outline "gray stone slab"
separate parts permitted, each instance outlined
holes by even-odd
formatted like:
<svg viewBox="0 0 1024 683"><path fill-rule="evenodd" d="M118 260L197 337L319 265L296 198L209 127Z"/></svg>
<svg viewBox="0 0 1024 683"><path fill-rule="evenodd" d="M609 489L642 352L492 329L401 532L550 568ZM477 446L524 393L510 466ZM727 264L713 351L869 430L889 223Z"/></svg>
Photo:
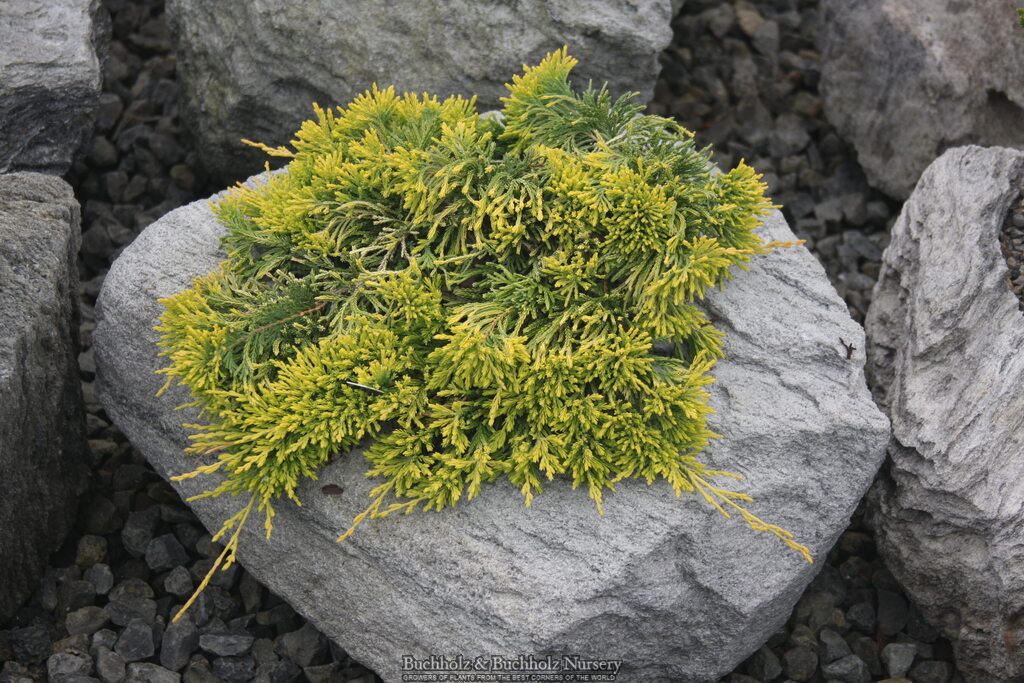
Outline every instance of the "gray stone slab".
<svg viewBox="0 0 1024 683"><path fill-rule="evenodd" d="M80 239L80 212L70 187L60 179L34 173L0 174L0 472L4 481L0 503L0 623L11 615L36 587L50 554L59 548L73 522L79 494L86 484L84 411L77 363L77 322L78 276L76 257Z"/></svg>
<svg viewBox="0 0 1024 683"><path fill-rule="evenodd" d="M606 80L615 94L639 90L643 102L650 100L660 67L658 57L671 41L670 19L682 1L644 0L621 2L614 0L394 0L384 3L373 0L280 3L274 0L211 3L204 0L169 0L166 12L176 46L184 116L196 136L203 165L227 184L262 169L266 156L239 142L244 138L274 145L287 144L303 120L313 117L312 101L326 107L346 104L374 84L396 86L397 92L478 95L481 110L498 108L513 75L564 45L581 61L576 74L580 86L592 79L598 86Z"/></svg>
<svg viewBox="0 0 1024 683"><path fill-rule="evenodd" d="M984 0L824 0L821 90L825 114L841 136L852 143L870 184L901 200L909 196L924 169L949 147L971 143L1024 148L1024 41L1013 3Z"/></svg>
<svg viewBox="0 0 1024 683"><path fill-rule="evenodd" d="M101 90L101 63L109 31L109 21L98 0L7 0L0 3L0 173L11 171L33 171L61 175L69 169L75 152L90 136Z"/></svg>
<svg viewBox="0 0 1024 683"><path fill-rule="evenodd" d="M968 681L1019 680L1024 674L1024 484L1024 318L1007 283L1008 270L998 240L1007 212L1024 187L1024 151L970 146L949 150L926 170L894 226L866 321L870 339L869 366L877 399L886 407L894 425L888 464L872 492L870 510L880 550L888 566L928 620L954 643L959 669Z"/></svg>
<svg viewBox="0 0 1024 683"><path fill-rule="evenodd" d="M666 482L623 481L606 499L602 518L586 495L563 480L548 484L529 509L507 481L487 486L476 500L442 511L368 521L342 545L334 540L366 506L373 481L365 477L366 464L355 451L335 461L297 491L304 505L280 504L272 540L265 540L259 520L244 533L239 556L245 567L352 655L390 681L400 680L401 655L581 655L623 659L622 681L709 681L729 672L781 626L820 564L810 565L774 537L751 531L741 520L726 520L695 496L676 498ZM813 256L800 246L759 258L707 302L727 336L727 357L714 368L712 428L724 436L705 453L710 464L748 476L737 486L756 497L753 512L792 531L822 562L881 464L889 425L870 399L863 376L863 335ZM189 399L180 386L160 398L155 326L162 307L156 300L178 292L225 257L216 247L222 230L205 201L177 209L146 229L115 263L105 281L95 335L99 394L109 414L165 477L193 470L196 460L183 454L194 412L172 410ZM192 503L204 523L215 529L245 501L223 498ZM780 212L772 213L762 231L768 239L794 239ZM214 478L174 483L183 495L195 494L216 484ZM343 495L324 495L319 489L328 483L344 487ZM849 360L839 338L859 348Z"/></svg>

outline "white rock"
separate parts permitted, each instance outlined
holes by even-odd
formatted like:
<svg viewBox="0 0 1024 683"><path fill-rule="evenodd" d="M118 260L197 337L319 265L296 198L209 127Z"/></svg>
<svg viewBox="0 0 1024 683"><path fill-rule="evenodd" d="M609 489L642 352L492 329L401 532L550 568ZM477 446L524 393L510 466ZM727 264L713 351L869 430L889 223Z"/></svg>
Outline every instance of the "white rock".
<svg viewBox="0 0 1024 683"><path fill-rule="evenodd" d="M298 490L304 506L280 504L272 540L266 541L258 522L244 534L239 557L246 568L353 656L388 681L401 680L401 655L578 655L623 659L622 681L709 681L729 672L783 624L820 564L810 565L772 536L751 531L740 519L725 520L695 496L676 498L666 482L621 481L599 517L586 495L563 480L546 486L529 509L507 481L487 486L474 501L443 511L369 521L340 546L334 539L367 504L372 481L365 477L366 463L353 452L326 467L317 483L309 482ZM704 454L713 465L748 476L739 486L757 499L752 512L793 532L822 562L879 467L889 435L887 422L870 399L863 376L863 331L849 316L818 262L802 246L761 257L711 297L707 306L727 335L727 356L714 370L712 429L725 436ZM188 398L180 388L156 399L161 382L153 327L162 309L156 298L172 295L224 259L216 244L223 230L204 201L172 212L146 229L114 264L104 283L95 335L100 395L108 413L165 477L194 469L194 461L183 453L193 412L172 410ZM192 504L207 525L215 528L240 505L238 499L214 499ZM774 212L762 230L768 239L794 239L781 214ZM216 484L210 478L174 484L186 497ZM325 483L344 486L344 495L322 495ZM859 348L848 360L840 338Z"/></svg>
<svg viewBox="0 0 1024 683"><path fill-rule="evenodd" d="M870 371L878 400L886 407L894 425L889 464L872 493L872 517L886 564L925 614L954 643L959 667L969 681L1015 680L1024 675L1024 644L1021 617L1024 612L1024 325L1016 297L1007 285L1007 267L998 242L1002 223L1024 184L1024 151L970 146L949 150L927 169L896 222L867 317Z"/></svg>

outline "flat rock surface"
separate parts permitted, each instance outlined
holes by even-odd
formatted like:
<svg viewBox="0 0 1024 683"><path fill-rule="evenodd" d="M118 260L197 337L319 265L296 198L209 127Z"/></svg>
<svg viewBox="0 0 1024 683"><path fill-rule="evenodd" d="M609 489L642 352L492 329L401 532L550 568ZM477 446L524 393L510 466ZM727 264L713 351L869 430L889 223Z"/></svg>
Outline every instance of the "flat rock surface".
<svg viewBox="0 0 1024 683"><path fill-rule="evenodd" d="M1024 394L1024 320L1008 284L1008 271L997 240L1008 210L1019 198L1024 180L1024 151L969 146L948 151L927 169L895 225L868 316L870 370L878 400L888 408L894 431L887 471L873 491L872 505L879 546L889 568L927 616L955 645L959 665L968 681L1016 680L1024 675L1024 634L1019 616L1024 612Z"/></svg>
<svg viewBox="0 0 1024 683"><path fill-rule="evenodd" d="M109 19L99 11L100 0L10 0L0 3L0 153L0 173L19 170L36 171L60 175L68 170L75 152L91 132L101 87L101 57L107 37Z"/></svg>
<svg viewBox="0 0 1024 683"><path fill-rule="evenodd" d="M825 0L820 89L826 115L842 137L853 143L869 183L902 200L910 194L924 169L948 147L970 143L1024 148L1024 42L1014 4L989 0Z"/></svg>
<svg viewBox="0 0 1024 683"><path fill-rule="evenodd" d="M367 464L354 452L335 461L298 491L303 507L280 504L272 540L266 541L258 520L244 533L239 556L246 568L356 658L388 681L401 680L401 655L575 655L623 659L623 681L708 681L726 674L782 625L820 564L810 565L772 536L751 531L741 520L726 520L695 496L676 498L666 482L621 481L600 517L585 494L561 480L548 485L528 509L513 486L501 481L485 488L476 500L447 510L367 522L342 545L334 540L366 506L374 482L364 476ZM823 561L882 462L889 425L870 399L863 376L863 336L812 255L799 247L760 257L707 302L727 336L727 357L714 368L712 429L723 435L705 454L710 464L748 477L734 486L756 497L752 512L791 531ZM104 282L95 337L99 394L109 415L165 477L193 470L196 460L183 454L194 412L173 409L189 399L181 386L155 398L162 383L154 327L162 308L156 299L177 293L225 257L216 247L223 230L204 201L174 211L146 229L116 262ZM225 498L192 503L204 523L214 529L245 502ZM777 211L761 230L769 240L794 238ZM216 485L213 477L174 484L185 497ZM344 488L343 495L324 495L320 488L330 483ZM839 338L856 347L849 359Z"/></svg>
<svg viewBox="0 0 1024 683"><path fill-rule="evenodd" d="M51 553L59 548L72 523L77 505L77 496L85 488L84 415L77 363L77 321L78 277L76 256L80 240L80 214L71 188L60 179L33 173L0 174L0 468L4 488L0 506L0 623L10 617L37 585Z"/></svg>
<svg viewBox="0 0 1024 683"><path fill-rule="evenodd" d="M275 145L286 144L303 121L313 116L312 101L326 107L345 105L375 83L413 93L479 95L480 111L497 108L513 75L566 44L581 64L574 73L580 86L592 79L597 86L606 81L615 94L639 90L643 102L650 100L660 67L657 56L671 41L670 19L682 1L658 0L590 0L524 0L512 3L501 0L395 0L383 4L374 0L281 3L276 0L210 3L203 0L168 0L167 15L176 46L183 98L183 114L195 133L203 164L217 177L231 183L263 168L265 155L239 142L244 138Z"/></svg>

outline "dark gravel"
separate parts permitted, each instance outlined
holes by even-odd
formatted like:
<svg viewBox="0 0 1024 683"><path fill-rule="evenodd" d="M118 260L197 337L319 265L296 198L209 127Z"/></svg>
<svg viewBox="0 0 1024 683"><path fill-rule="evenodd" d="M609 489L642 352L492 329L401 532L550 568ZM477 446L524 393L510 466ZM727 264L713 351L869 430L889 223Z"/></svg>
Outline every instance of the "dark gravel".
<svg viewBox="0 0 1024 683"><path fill-rule="evenodd" d="M1022 188L1021 196L1008 213L1000 237L1000 245L1008 267L1007 284L1020 300L1020 310L1024 313L1024 188Z"/></svg>
<svg viewBox="0 0 1024 683"><path fill-rule="evenodd" d="M163 18L163 0L103 0L112 17L113 37L96 131L86 153L67 176L83 206L81 373L87 404L92 486L82 501L76 530L53 559L36 594L0 632L0 682L58 680L147 681L379 681L237 565L218 576L183 621L171 625L170 619L204 575L220 548L174 492L109 421L91 391L95 371L91 349L95 300L110 263L141 230L169 210L219 190L206 182L178 116L174 58ZM818 3L814 0L719 1L689 0L674 22L675 42L663 55L664 68L650 112L676 117L716 150L716 161L725 169L744 159L764 174L772 194L799 236L806 239L857 320L862 321L898 205L867 186L852 150L823 118L818 93ZM778 681L901 681L959 683L949 644L926 624L877 556L873 537L858 511L783 628L724 681L735 683ZM1003 239L1012 286L1024 302L1024 202L1010 212Z"/></svg>

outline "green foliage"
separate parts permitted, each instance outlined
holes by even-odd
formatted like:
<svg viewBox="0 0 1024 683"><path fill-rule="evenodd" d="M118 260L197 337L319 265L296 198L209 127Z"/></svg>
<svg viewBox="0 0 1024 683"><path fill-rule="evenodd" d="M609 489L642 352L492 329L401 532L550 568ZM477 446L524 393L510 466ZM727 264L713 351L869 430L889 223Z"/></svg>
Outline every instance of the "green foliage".
<svg viewBox="0 0 1024 683"><path fill-rule="evenodd" d="M811 559L786 531L755 518L737 503L750 497L716 487L697 455L715 435L706 426L709 371L722 353L722 337L695 302L730 276L730 269L781 244L765 244L752 232L770 206L759 178L746 164L718 175L689 133L669 119L642 115L632 95L614 99L603 89L574 93L566 77L576 62L563 49L513 79L501 119L478 116L473 100L405 95L375 88L336 113L316 108L317 120L303 123L291 150L263 148L271 154L292 157L287 169L254 188L238 187L216 206L230 257L218 270L167 301L160 327L168 381L186 384L209 421L197 428L192 452L217 458L180 479L221 470L227 478L206 496L245 494L251 501L221 532L243 524L253 508L263 511L269 536L275 504L320 469L332 457L370 436L368 475L382 481L344 539L364 519L418 508L439 510L477 495L483 485L505 476L530 503L546 482L561 476L586 490L600 511L604 494L623 478L666 479L678 495L696 491L724 514L729 506L755 528L769 531ZM233 561L237 530L221 559Z"/></svg>

